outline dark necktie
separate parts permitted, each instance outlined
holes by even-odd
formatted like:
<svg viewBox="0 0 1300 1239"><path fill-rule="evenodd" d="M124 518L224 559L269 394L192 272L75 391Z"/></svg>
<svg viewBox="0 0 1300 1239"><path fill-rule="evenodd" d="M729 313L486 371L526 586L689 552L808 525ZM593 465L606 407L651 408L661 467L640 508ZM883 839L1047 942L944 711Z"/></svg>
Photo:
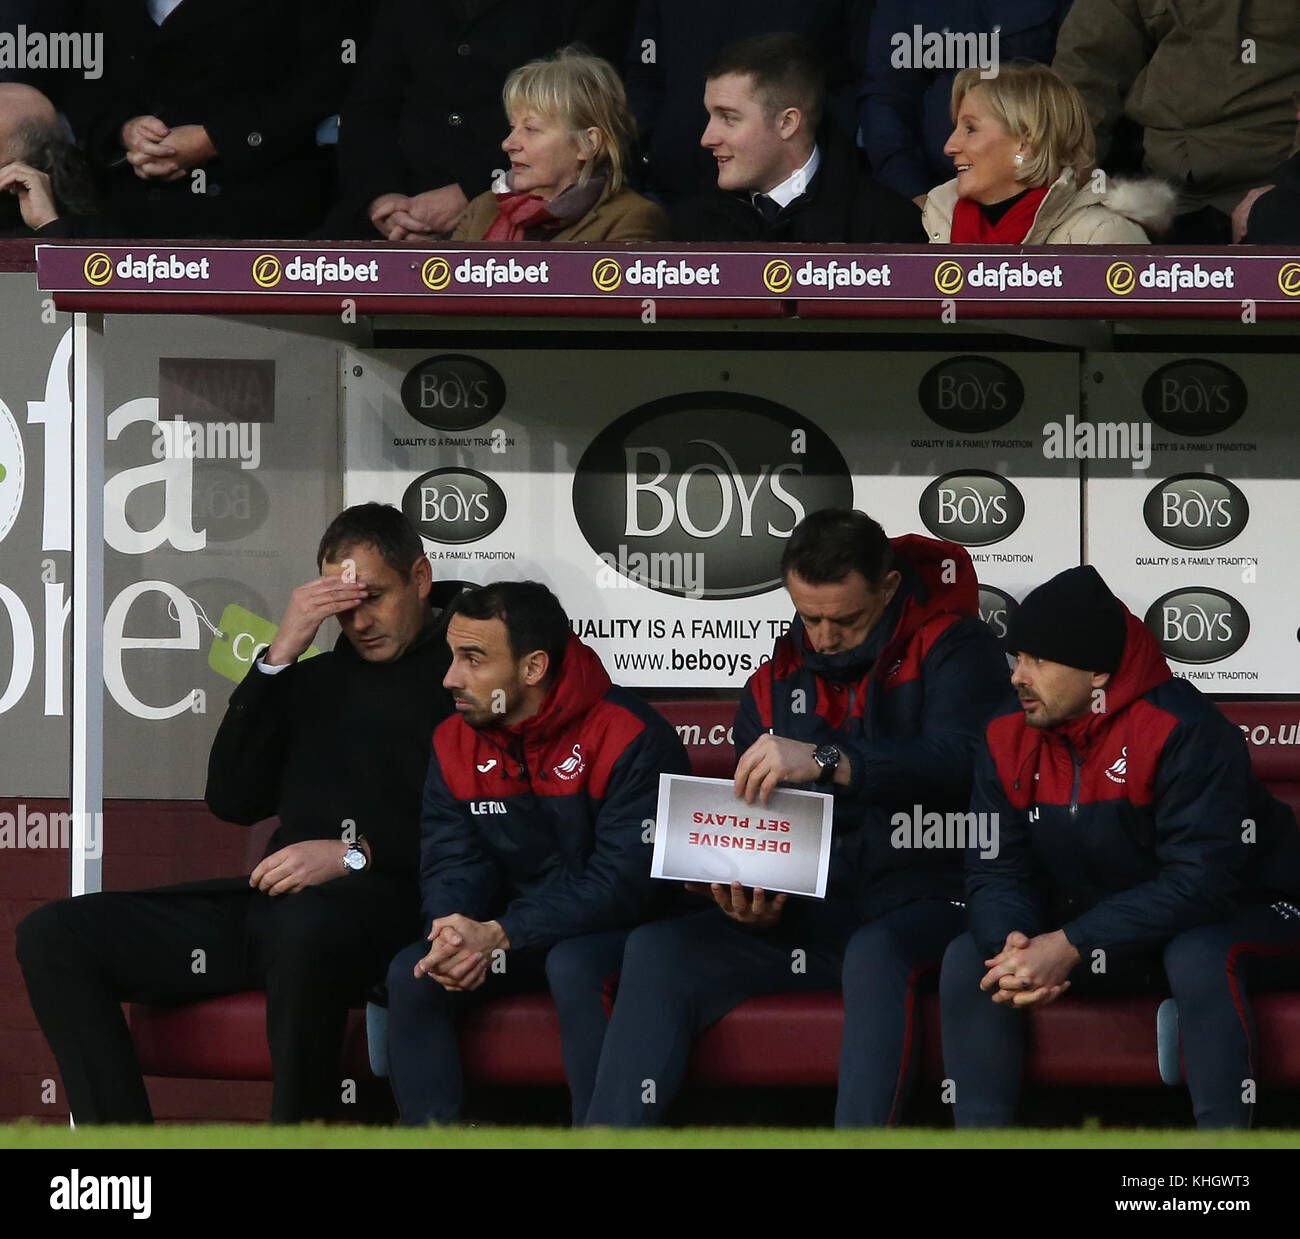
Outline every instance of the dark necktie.
<svg viewBox="0 0 1300 1239"><path fill-rule="evenodd" d="M777 202L765 194L754 194L753 204L766 225L770 225L776 221L781 209Z"/></svg>

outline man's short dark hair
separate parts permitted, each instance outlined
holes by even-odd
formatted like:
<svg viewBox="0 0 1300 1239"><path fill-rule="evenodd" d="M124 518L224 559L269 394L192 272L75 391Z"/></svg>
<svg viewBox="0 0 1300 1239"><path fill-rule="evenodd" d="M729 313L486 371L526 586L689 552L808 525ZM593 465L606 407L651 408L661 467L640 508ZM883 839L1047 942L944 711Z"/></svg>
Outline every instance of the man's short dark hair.
<svg viewBox="0 0 1300 1239"><path fill-rule="evenodd" d="M816 132L824 108L825 80L822 58L814 44L804 36L793 32L772 32L752 36L727 45L716 54L705 69L706 80L732 74L750 76L766 117L769 121L787 107L799 108L809 133Z"/></svg>
<svg viewBox="0 0 1300 1239"><path fill-rule="evenodd" d="M793 530L783 552L780 566L783 580L793 571L805 582L815 585L837 583L854 571L859 572L872 588L877 588L894 565L893 549L881 525L861 511L842 509L822 509L806 516Z"/></svg>
<svg viewBox="0 0 1300 1239"><path fill-rule="evenodd" d="M317 553L318 570L326 562L338 562L341 555L353 547L362 544L371 544L387 565L405 580L409 578L412 567L424 554L420 536L403 513L391 505L369 502L347 508L332 520L321 538Z"/></svg>
<svg viewBox="0 0 1300 1239"><path fill-rule="evenodd" d="M512 655L516 661L536 650L546 651L550 661L550 675L558 673L570 634L569 619L558 599L548 587L536 581L501 581L466 589L450 605L450 615L478 621L500 619L505 625Z"/></svg>

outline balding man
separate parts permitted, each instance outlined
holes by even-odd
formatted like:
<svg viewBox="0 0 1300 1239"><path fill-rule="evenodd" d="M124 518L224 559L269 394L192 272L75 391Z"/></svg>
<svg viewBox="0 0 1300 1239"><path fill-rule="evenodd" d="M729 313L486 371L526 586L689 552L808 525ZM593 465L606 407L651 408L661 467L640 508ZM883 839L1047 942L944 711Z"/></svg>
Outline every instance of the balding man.
<svg viewBox="0 0 1300 1239"><path fill-rule="evenodd" d="M118 231L98 213L91 177L79 152L68 140L53 104L41 91L25 83L0 83L0 236L81 237L115 236Z"/></svg>

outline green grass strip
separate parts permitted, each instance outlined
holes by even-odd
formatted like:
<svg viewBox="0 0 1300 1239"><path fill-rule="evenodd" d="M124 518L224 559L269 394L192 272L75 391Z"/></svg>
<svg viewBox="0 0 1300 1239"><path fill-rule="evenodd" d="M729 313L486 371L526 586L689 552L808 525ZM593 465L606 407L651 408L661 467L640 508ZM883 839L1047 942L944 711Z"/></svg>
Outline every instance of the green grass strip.
<svg viewBox="0 0 1300 1239"><path fill-rule="evenodd" d="M1186 1129L1017 1129L955 1132L920 1128L842 1132L827 1129L753 1128L689 1128L628 1131L470 1125L415 1130L398 1128L327 1126L274 1127L267 1125L160 1125L153 1127L97 1127L73 1131L58 1125L24 1121L0 1127L0 1148L85 1150L258 1148L399 1149L411 1148L504 1149L735 1149L739 1148L1002 1149L1300 1149L1300 1131L1288 1129L1204 1133Z"/></svg>

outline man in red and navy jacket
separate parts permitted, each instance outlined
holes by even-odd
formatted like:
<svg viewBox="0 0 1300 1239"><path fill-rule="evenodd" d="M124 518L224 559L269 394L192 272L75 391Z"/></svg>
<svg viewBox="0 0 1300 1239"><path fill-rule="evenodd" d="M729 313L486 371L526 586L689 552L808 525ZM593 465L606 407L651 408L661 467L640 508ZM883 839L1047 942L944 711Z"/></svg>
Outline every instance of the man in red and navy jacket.
<svg viewBox="0 0 1300 1239"><path fill-rule="evenodd" d="M958 1126L1002 1126L1012 1123L1023 1069L1024 1008L1044 1006L1069 989L1110 992L1167 986L1177 1002L1185 1068L1198 1126L1248 1126L1258 1074L1257 1045L1246 989L1300 984L1300 837L1293 813L1253 779L1245 739L1211 702L1186 680L1174 678L1153 636L1113 595L1093 567L1082 565L1062 573L1029 594L1007 627L1019 708L989 722L977 770L972 810L997 822L997 848L967 854L971 929L946 952L941 980L946 1074L955 1082Z"/></svg>
<svg viewBox="0 0 1300 1239"><path fill-rule="evenodd" d="M443 684L451 691L457 713L435 731L422 811L421 886L427 937L397 956L389 970L388 1065L403 1124L452 1121L458 1116L463 1088L453 1018L476 998L549 986L559 1010L565 1066L577 1123L583 1118L605 1030L604 977L616 972L628 929L662 912L666 889L649 877L660 772L688 773L687 757L672 726L635 695L613 685L594 651L577 639L557 598L537 582L498 582L458 595L446 630L453 660Z"/></svg>
<svg viewBox="0 0 1300 1239"><path fill-rule="evenodd" d="M749 996L843 988L846 1014L836 1119L839 1126L877 1125L895 1121L915 1070L912 987L919 971L937 967L947 943L965 928L959 846L925 847L912 827L928 814L967 808L974 754L984 722L1006 699L1006 662L992 633L978 617L978 587L969 557L959 545L913 536L888 540L879 524L861 512L829 509L809 514L791 533L780 566L797 615L768 662L749 680L735 719L736 796L765 801L779 784L834 793L834 830L826 899L819 901L718 884L701 888L717 906L698 914L641 927L629 938L618 991L587 1122L631 1127L656 1122L684 1076L692 1038Z"/></svg>

